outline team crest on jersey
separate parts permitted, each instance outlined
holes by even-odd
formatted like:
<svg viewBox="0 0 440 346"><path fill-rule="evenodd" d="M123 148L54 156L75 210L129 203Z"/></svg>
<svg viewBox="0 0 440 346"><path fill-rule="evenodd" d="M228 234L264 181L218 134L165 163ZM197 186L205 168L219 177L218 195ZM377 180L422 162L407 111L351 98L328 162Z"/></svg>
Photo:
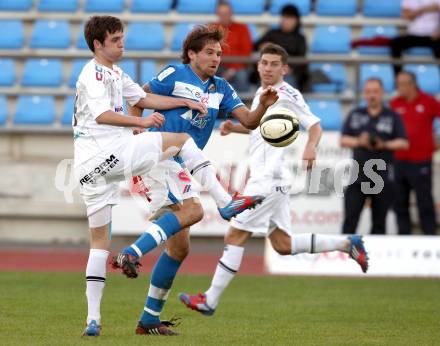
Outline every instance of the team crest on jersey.
<svg viewBox="0 0 440 346"><path fill-rule="evenodd" d="M102 74L103 70L102 67L99 66L95 64L95 76L96 80L101 81L102 81L103 77L103 72Z"/></svg>

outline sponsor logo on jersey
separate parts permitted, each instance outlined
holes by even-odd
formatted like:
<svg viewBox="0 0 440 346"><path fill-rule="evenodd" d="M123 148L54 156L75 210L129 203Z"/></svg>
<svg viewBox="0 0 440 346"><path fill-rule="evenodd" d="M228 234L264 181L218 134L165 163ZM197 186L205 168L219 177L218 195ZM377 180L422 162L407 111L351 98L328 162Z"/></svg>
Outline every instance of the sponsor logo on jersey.
<svg viewBox="0 0 440 346"><path fill-rule="evenodd" d="M80 179L80 183L81 185L88 184L95 184L97 179L97 178L105 176L111 169L117 165L119 161L115 156L114 154L111 154L108 159L107 159L93 169L92 171L85 175Z"/></svg>
<svg viewBox="0 0 440 346"><path fill-rule="evenodd" d="M184 171L180 171L178 174L179 179L182 181L187 182L191 182L191 180L187 173Z"/></svg>
<svg viewBox="0 0 440 346"><path fill-rule="evenodd" d="M123 112L123 106L118 106L120 107L116 107L114 108L115 112Z"/></svg>
<svg viewBox="0 0 440 346"><path fill-rule="evenodd" d="M95 76L96 80L101 81L102 81L103 77L103 70L101 66L95 64Z"/></svg>
<svg viewBox="0 0 440 346"><path fill-rule="evenodd" d="M174 72L175 72L175 68L173 67L168 67L168 68L161 72L157 77L158 80L161 81L168 76Z"/></svg>

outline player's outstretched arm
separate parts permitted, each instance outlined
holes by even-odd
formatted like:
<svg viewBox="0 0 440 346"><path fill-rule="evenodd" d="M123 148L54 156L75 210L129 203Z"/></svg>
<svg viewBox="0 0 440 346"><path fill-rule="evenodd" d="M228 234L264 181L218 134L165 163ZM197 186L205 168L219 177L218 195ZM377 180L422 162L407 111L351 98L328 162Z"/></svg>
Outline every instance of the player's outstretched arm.
<svg viewBox="0 0 440 346"><path fill-rule="evenodd" d="M307 169L311 169L313 166L313 164L316 159L316 149L319 143L322 133L322 129L319 122L310 127L308 131L308 140L305 146L303 154L303 160L306 164L307 165Z"/></svg>
<svg viewBox="0 0 440 346"><path fill-rule="evenodd" d="M136 106L140 108L164 110L182 107L186 107L190 109L195 110L202 114L207 114L207 110L206 106L199 102L194 101L189 99L180 98L165 96L148 93L146 97L140 99Z"/></svg>
<svg viewBox="0 0 440 346"><path fill-rule="evenodd" d="M258 106L251 112L247 107L244 106L236 108L232 113L233 116L240 121L241 124L246 128L251 130L256 129L259 125L260 121L262 117L270 106L274 104L278 99L277 91L272 87L268 87L264 89L260 96L260 102Z"/></svg>
<svg viewBox="0 0 440 346"><path fill-rule="evenodd" d="M145 118L142 118L134 116L130 116L122 115L118 113L111 111L106 111L98 116L95 121L99 124L103 124L115 126L128 127L136 127L145 128L154 127L158 127L162 126L165 120L164 116L161 114L156 112Z"/></svg>
<svg viewBox="0 0 440 346"><path fill-rule="evenodd" d="M234 133L249 134L250 130L245 127L241 124L236 124L234 123L230 120L226 120L221 123L219 127L220 132L221 136L225 136L231 134L229 133Z"/></svg>

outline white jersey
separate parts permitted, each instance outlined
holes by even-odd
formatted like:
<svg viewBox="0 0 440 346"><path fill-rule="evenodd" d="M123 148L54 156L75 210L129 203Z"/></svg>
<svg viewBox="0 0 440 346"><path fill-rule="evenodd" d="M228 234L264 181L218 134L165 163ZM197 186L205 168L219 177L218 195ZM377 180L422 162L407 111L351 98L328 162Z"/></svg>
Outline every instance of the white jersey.
<svg viewBox="0 0 440 346"><path fill-rule="evenodd" d="M275 147L264 141L260 133L260 128L251 131L250 138L249 154L250 158L250 176L248 184L262 184L269 189L276 186L289 186L292 182L291 168L285 167L284 160L285 148ZM277 102L268 109L281 108L286 108L294 112L297 116L301 125L308 130L313 125L321 120L311 112L303 97L299 91L283 81L274 86L277 90L279 98ZM264 88L260 87L257 91L253 100L251 108L253 110L258 106L260 95Z"/></svg>
<svg viewBox="0 0 440 346"><path fill-rule="evenodd" d="M94 58L83 67L76 84L76 95L74 115L72 121L74 132L74 148L75 166L80 164L104 151L111 150L112 144L117 142L117 138L128 132L122 127L99 124L96 122L96 118L103 113L110 110L118 113L123 114L123 98L125 98L130 105L134 105L142 98L147 95L137 83L136 83L116 65L111 69L98 63Z"/></svg>
<svg viewBox="0 0 440 346"><path fill-rule="evenodd" d="M407 30L408 34L419 36L430 36L439 28L440 22L440 15L438 10L433 12L428 12L416 17L408 23L408 28ZM402 8L413 10L417 10L421 8L429 5L436 4L440 6L440 0L403 0L402 4Z"/></svg>

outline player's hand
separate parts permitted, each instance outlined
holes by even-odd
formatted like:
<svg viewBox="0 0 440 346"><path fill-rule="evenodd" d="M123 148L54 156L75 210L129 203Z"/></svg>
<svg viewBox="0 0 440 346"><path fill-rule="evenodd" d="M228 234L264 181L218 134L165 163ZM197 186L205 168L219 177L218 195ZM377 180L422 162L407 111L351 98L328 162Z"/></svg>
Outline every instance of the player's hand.
<svg viewBox="0 0 440 346"><path fill-rule="evenodd" d="M260 97L260 104L266 108L274 104L278 99L279 98L277 93L276 89L271 86L265 88L261 94Z"/></svg>
<svg viewBox="0 0 440 346"><path fill-rule="evenodd" d="M191 100L185 100L186 106L187 107L193 110L195 110L199 112L200 114L205 115L208 113L207 107L202 103Z"/></svg>
<svg viewBox="0 0 440 346"><path fill-rule="evenodd" d="M157 128L161 127L164 123L165 121L165 117L161 114L157 112L155 112L146 117L141 119L141 122L140 127L145 128L155 127Z"/></svg>
<svg viewBox="0 0 440 346"><path fill-rule="evenodd" d="M226 120L221 123L219 127L221 136L225 136L231 133L232 132L233 124L231 120Z"/></svg>
<svg viewBox="0 0 440 346"><path fill-rule="evenodd" d="M358 138L358 146L366 149L371 150L372 148L370 144L370 136L368 132L362 132Z"/></svg>
<svg viewBox="0 0 440 346"><path fill-rule="evenodd" d="M137 127L133 128L133 135L137 135L143 132L145 132L145 129L140 127Z"/></svg>
<svg viewBox="0 0 440 346"><path fill-rule="evenodd" d="M382 140L378 138L377 137L376 142L374 146L374 150L378 151L382 151L386 149L385 141Z"/></svg>
<svg viewBox="0 0 440 346"><path fill-rule="evenodd" d="M302 156L303 163L307 169L308 170L312 169L314 163L316 159L316 147L313 145L306 145L306 146L303 153L303 158Z"/></svg>

